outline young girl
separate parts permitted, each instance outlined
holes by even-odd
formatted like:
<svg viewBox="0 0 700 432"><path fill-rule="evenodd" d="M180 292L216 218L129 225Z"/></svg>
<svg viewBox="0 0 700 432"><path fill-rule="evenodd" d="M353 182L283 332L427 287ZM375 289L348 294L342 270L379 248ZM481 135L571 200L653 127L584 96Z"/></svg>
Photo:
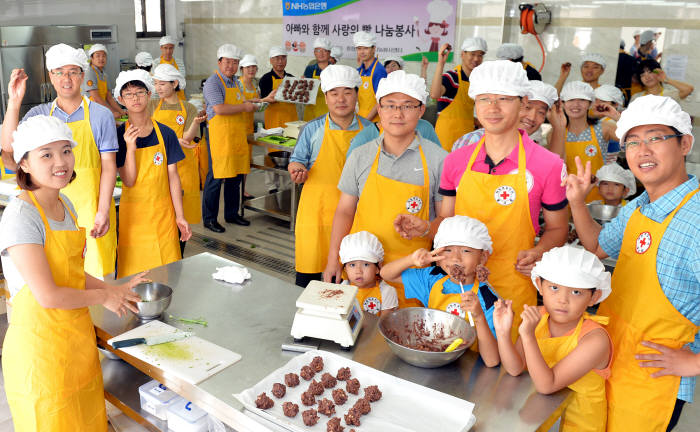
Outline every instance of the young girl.
<svg viewBox="0 0 700 432"><path fill-rule="evenodd" d="M596 184L603 199L592 202L597 203L616 206L623 206L628 202L624 199L636 193L636 181L634 176L630 170L626 170L614 162L613 164L605 165L596 172L597 183Z"/></svg>
<svg viewBox="0 0 700 432"><path fill-rule="evenodd" d="M412 254L387 264L381 270L380 274L383 279L389 282L403 283L406 298L415 298L421 301L426 307L445 311L467 319L467 310L471 313L476 328L478 347L481 356L487 366L496 366L499 362L498 351L492 319L494 303L499 297L485 280L488 271L483 267L492 251L492 242L485 224L475 219L465 216L454 216L442 220L434 239L434 250L418 249ZM425 267L435 262L437 266Z"/></svg>
<svg viewBox="0 0 700 432"><path fill-rule="evenodd" d="M341 242L339 255L348 279L342 283L350 284L359 287L357 298L363 310L379 316L382 311L391 311L398 308L398 299L396 289L379 278L380 266L384 256L384 251L381 243L375 235L365 231L361 231L345 236Z"/></svg>
<svg viewBox="0 0 700 432"><path fill-rule="evenodd" d="M609 375L612 358L612 344L609 336L603 325L608 323L608 318L587 314L585 309L605 299L611 292L610 275L597 257L582 248L566 245L546 252L532 270L531 279L543 297L544 307L526 306L521 316L523 320L519 327L519 337L514 345L511 339L510 332L514 316L510 300L499 300L496 304L493 318L497 334L498 348L503 366L510 375L517 376L527 368L538 392L549 395L567 386L574 392L568 403L553 415L539 430L548 430L556 421L558 417L562 417L560 430L573 431L604 431L606 426L607 409L605 381Z"/></svg>

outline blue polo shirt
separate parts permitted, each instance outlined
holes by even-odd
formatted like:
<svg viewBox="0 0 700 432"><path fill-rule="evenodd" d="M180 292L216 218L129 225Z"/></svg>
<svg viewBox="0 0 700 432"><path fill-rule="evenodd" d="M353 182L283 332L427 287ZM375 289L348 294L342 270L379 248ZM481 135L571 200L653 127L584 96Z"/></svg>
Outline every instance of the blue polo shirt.
<svg viewBox="0 0 700 432"><path fill-rule="evenodd" d="M369 76L372 74L372 70L376 63L376 67L374 70L374 74L372 80L373 90L375 94L377 90L378 86L380 80L388 75L383 65L375 58L368 68L364 68L364 63L359 67L357 69L361 77L364 76Z"/></svg>

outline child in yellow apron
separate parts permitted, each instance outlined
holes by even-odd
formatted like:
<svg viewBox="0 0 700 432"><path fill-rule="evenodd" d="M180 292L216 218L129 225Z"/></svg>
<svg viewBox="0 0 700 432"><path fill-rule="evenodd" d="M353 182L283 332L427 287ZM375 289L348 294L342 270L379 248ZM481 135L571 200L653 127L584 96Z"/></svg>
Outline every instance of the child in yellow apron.
<svg viewBox="0 0 700 432"><path fill-rule="evenodd" d="M510 336L513 318L512 301L500 299L495 305L494 319L502 365L510 375L519 375L526 367L539 393L550 394L567 387L574 392L555 413L538 429L545 432L561 417L560 431L573 432L604 432L606 428L607 406L605 383L610 374L613 354L612 342L604 326L609 322L607 317L587 314L586 308L594 305L610 294L610 275L598 257L582 248L566 245L546 252L532 270L531 279L543 297L544 307L526 306L522 315L523 321L519 328L520 338L513 345Z"/></svg>
<svg viewBox="0 0 700 432"><path fill-rule="evenodd" d="M597 181L596 185L598 188L603 200L599 201L592 201L595 203L622 207L627 204L626 198L636 193L636 179L630 170L626 170L616 163L612 163L603 166L595 174Z"/></svg>
<svg viewBox="0 0 700 432"><path fill-rule="evenodd" d="M440 113L435 125L435 130L441 144L446 151L450 152L455 142L463 135L474 130L474 102L468 95L469 85L469 81L462 80L462 69L460 65L455 68L459 81L457 93L450 104L444 109Z"/></svg>
<svg viewBox="0 0 700 432"><path fill-rule="evenodd" d="M485 224L475 219L465 216L453 216L442 220L434 239L434 250L418 249L411 254L384 265L380 274L387 282L399 282L403 284L405 298L418 299L424 307L441 310L474 322L478 339L471 348L478 351L487 366L495 366L499 364L498 350L493 323L493 309L498 296L493 289L485 280L483 267L492 251L492 242Z"/></svg>
<svg viewBox="0 0 700 432"><path fill-rule="evenodd" d="M356 297L363 311L379 316L384 311L391 311L398 308L398 300L395 288L382 280L379 276L380 264L383 260L384 252L383 248L377 237L366 231L361 231L356 233L345 236L341 242L339 253L341 263L347 276L343 283L356 286L358 290Z"/></svg>
<svg viewBox="0 0 700 432"><path fill-rule="evenodd" d="M574 157L579 156L584 167L589 160L591 163L591 172L596 172L605 165L598 136L596 129L594 125L590 125L588 130L590 134L590 139L583 139L569 132L568 127L566 133L567 139L565 144L566 164L570 169L576 166ZM594 187L586 198L586 202L590 202L603 199L596 187Z"/></svg>
<svg viewBox="0 0 700 432"><path fill-rule="evenodd" d="M370 113L377 103L373 83L373 79L377 65L379 62L377 58L375 58L370 74L365 76L361 74L362 84L358 92L359 115L368 119L373 122L379 122L379 117L377 113L371 120L367 117Z"/></svg>

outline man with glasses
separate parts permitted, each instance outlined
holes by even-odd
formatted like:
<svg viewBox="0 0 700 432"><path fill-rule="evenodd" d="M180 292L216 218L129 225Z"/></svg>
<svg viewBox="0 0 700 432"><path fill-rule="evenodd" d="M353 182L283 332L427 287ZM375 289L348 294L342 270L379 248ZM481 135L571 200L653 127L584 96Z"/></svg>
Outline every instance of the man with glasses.
<svg viewBox="0 0 700 432"><path fill-rule="evenodd" d="M62 190L75 206L79 225L86 228L85 272L100 279L114 272L116 257L116 212L112 196L117 175L116 156L118 146L113 114L109 109L84 97L81 92L84 73L89 67L86 54L82 49L75 49L63 43L51 47L46 53L46 63L52 85L58 96L53 102L35 106L25 115L24 119L38 115L51 115L67 123L78 146L74 148L76 180ZM9 86L9 99L2 132L3 162L11 169L16 166L12 158L11 133L17 128L20 107L26 90L27 76L23 69L13 70Z"/></svg>
<svg viewBox="0 0 700 432"><path fill-rule="evenodd" d="M332 44L330 40L326 38L317 38L313 44L316 63L307 66L303 74L305 78L319 79L322 71L330 64ZM327 113L328 109L325 99L324 93L319 88L315 104L311 105L306 105L304 111L304 121L310 121Z"/></svg>
<svg viewBox="0 0 700 432"><path fill-rule="evenodd" d="M340 280L342 271L339 259L339 249L342 238L350 232L369 231L377 236L385 250L385 263L411 253L419 248L431 249L432 241L426 230L411 240L402 238L393 226L395 221L400 214L410 214L426 224L436 216L439 210L441 198L438 194L438 185L444 159L447 154L444 150L417 134L415 130L419 120L425 111L425 104L428 94L424 80L418 76L401 71L396 71L379 82L376 97L378 111L383 132L379 137L358 148L349 155L342 172L338 186L342 193L335 212L326 268L323 273L323 281ZM399 308L421 304L416 300L406 300L403 294L403 287L398 287Z"/></svg>
<svg viewBox="0 0 700 432"><path fill-rule="evenodd" d="M612 294L600 305L599 314L610 317L608 329L614 345L615 357L607 387L609 431L638 430L670 431L677 422L684 404L693 401L696 376L700 374L700 232L700 199L698 178L686 172L685 159L692 149L694 140L690 118L672 98L648 95L634 100L619 118L616 132L625 148L628 166L646 191L623 207L617 217L601 228L588 213L584 199L591 185L591 168L589 163L584 167L577 157L577 174L570 174L566 179L567 193L579 238L584 247L602 259L608 256L618 259L612 281Z"/></svg>

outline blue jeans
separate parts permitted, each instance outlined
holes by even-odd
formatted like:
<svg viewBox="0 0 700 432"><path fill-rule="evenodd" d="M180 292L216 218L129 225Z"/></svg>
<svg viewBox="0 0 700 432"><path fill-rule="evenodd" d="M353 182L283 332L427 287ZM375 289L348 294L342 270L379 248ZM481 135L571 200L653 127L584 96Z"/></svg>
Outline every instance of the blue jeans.
<svg viewBox="0 0 700 432"><path fill-rule="evenodd" d="M244 175L240 174L234 177L226 178L214 178L212 164L209 131L207 127L206 131L208 151L208 159L209 167L204 186L202 198L202 208L203 222L216 222L219 211L220 194L222 182L224 187L224 215L226 220L231 220L238 214L240 206L240 196L241 186Z"/></svg>

